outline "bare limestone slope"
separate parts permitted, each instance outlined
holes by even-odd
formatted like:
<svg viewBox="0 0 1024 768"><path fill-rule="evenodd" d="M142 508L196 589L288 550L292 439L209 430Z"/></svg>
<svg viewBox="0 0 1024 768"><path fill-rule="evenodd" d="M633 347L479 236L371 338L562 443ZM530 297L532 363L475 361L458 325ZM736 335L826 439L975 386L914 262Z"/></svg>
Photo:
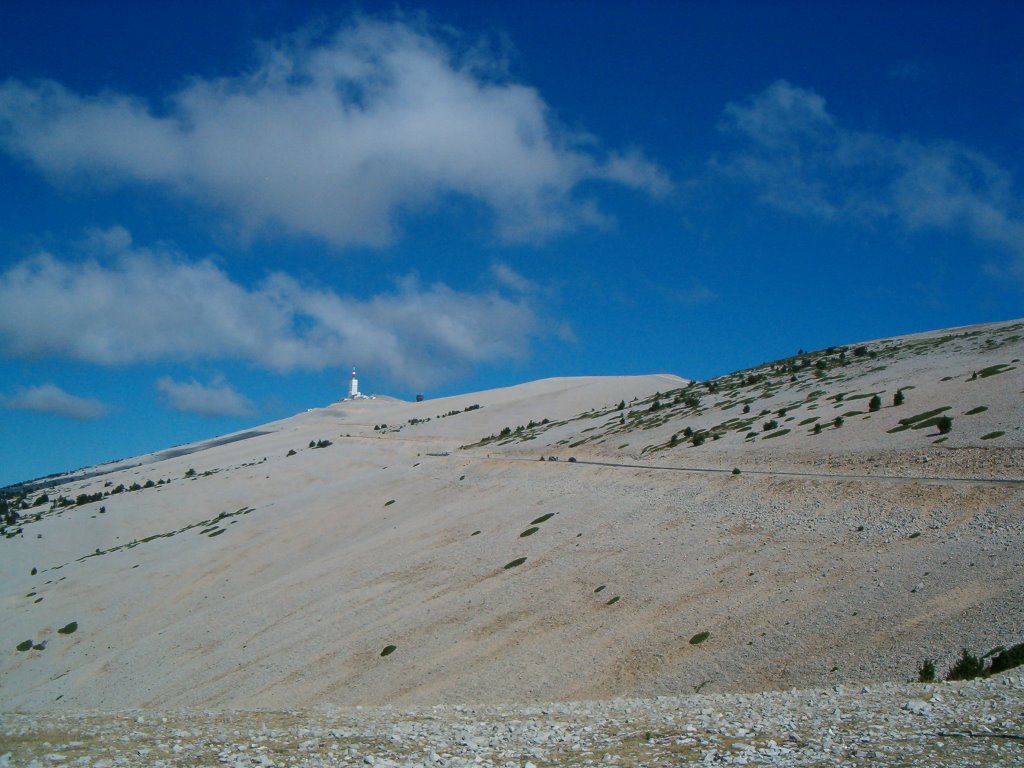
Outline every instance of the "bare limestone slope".
<svg viewBox="0 0 1024 768"><path fill-rule="evenodd" d="M28 494L1 542L3 621L0 628L0 700L6 710L160 708L281 709L319 705L495 704L761 690L912 679L925 657L946 669L963 646L979 652L1024 641L1024 433L1024 322L1017 321L885 340L810 353L698 384L667 375L556 379L418 404L382 399L340 403L234 435L57 478Z"/></svg>

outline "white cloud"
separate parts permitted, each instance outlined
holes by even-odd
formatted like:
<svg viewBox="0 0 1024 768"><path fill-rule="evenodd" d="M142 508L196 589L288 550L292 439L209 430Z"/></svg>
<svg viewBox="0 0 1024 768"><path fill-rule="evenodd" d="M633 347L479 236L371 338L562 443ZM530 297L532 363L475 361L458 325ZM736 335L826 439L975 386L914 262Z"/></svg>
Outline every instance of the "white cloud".
<svg viewBox="0 0 1024 768"><path fill-rule="evenodd" d="M531 281L507 265L501 262L495 262L491 264L490 271L492 276L499 284L516 292L521 293L531 293L536 290L536 285Z"/></svg>
<svg viewBox="0 0 1024 768"><path fill-rule="evenodd" d="M243 416L252 414L254 410L252 403L219 378L207 386L193 380L186 382L176 381L166 375L160 378L155 385L157 390L175 411L193 413L205 416Z"/></svg>
<svg viewBox="0 0 1024 768"><path fill-rule="evenodd" d="M791 213L827 218L890 219L909 229L963 229L980 241L999 246L1010 255L1009 271L1024 280L1024 202L1013 192L1011 174L981 153L953 141L925 143L911 138L892 138L877 132L843 128L826 109L825 99L813 92L780 80L748 100L727 104L720 127L742 140L744 147L714 163L719 170L755 185L763 201Z"/></svg>
<svg viewBox="0 0 1024 768"><path fill-rule="evenodd" d="M47 413L84 421L98 420L106 416L110 409L107 405L96 399L79 397L68 393L53 384L46 384L38 386L25 388L8 397L0 397L0 405L7 409Z"/></svg>
<svg viewBox="0 0 1024 768"><path fill-rule="evenodd" d="M305 285L285 273L273 273L254 287L241 286L210 261L191 261L168 251L132 248L81 262L62 260L45 253L16 263L0 275L0 354L23 359L54 357L107 365L162 361L241 360L273 371L316 370L357 363L395 381L413 381L423 386L453 379L475 365L526 357L531 340L542 333L537 312L528 297L508 298L495 290L473 293L456 291L442 284L423 286L413 277L406 277L391 291L360 300L328 288ZM97 241L122 245L131 239L127 233L116 231Z"/></svg>
<svg viewBox="0 0 1024 768"><path fill-rule="evenodd" d="M580 199L574 189L584 181L598 180L663 194L672 186L666 174L635 151L603 154L592 139L572 135L555 124L544 101L534 89L493 76L500 67L477 48L460 57L429 32L401 23L361 21L314 45L306 35L265 47L258 67L242 75L217 79L196 78L157 106L125 94L80 95L53 81L0 83L0 147L31 162L56 180L84 178L102 184L130 182L154 183L224 211L247 234L275 227L310 234L337 244L385 244L393 238L396 219L405 212L423 208L452 193L482 202L494 213L499 236L509 240L530 240L606 219L591 200Z"/></svg>

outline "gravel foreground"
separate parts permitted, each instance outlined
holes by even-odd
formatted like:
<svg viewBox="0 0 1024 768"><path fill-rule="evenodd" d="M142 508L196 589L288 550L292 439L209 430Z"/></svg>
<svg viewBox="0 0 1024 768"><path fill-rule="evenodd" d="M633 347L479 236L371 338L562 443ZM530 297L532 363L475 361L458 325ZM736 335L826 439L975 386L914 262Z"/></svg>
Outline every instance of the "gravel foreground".
<svg viewBox="0 0 1024 768"><path fill-rule="evenodd" d="M303 711L200 711L51 714L5 714L0 717L0 768L152 766L313 767L325 766L434 767L490 766L519 767L616 765L623 766L754 765L791 766L1024 766L1024 677L1008 673L986 680L958 683L837 686L832 689L564 703L541 706L441 706L412 709L325 706Z"/></svg>

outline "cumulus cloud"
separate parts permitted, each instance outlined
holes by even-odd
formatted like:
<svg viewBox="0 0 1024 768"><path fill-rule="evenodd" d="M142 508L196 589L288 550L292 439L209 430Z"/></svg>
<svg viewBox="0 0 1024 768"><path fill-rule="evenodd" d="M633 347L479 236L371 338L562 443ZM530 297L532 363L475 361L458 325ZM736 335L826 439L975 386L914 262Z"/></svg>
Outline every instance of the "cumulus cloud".
<svg viewBox="0 0 1024 768"><path fill-rule="evenodd" d="M155 385L157 390L174 410L181 412L195 413L204 416L243 416L252 414L255 410L252 403L220 378L214 380L211 384L205 385L195 381L176 381L166 375L158 379Z"/></svg>
<svg viewBox="0 0 1024 768"><path fill-rule="evenodd" d="M83 421L91 421L103 418L109 412L110 408L99 400L72 395L51 383L38 386L25 388L8 397L0 397L0 405L7 409L52 414Z"/></svg>
<svg viewBox="0 0 1024 768"><path fill-rule="evenodd" d="M824 98L814 92L780 80L747 100L726 105L720 127L743 142L740 149L715 161L717 169L756 186L764 202L792 213L830 219L894 220L908 229L963 229L979 240L1002 248L1010 256L1009 271L1024 280L1024 204L1014 192L1010 174L982 153L954 141L924 142L909 138L893 138L877 132L844 127L828 112Z"/></svg>
<svg viewBox="0 0 1024 768"><path fill-rule="evenodd" d="M476 365L526 357L532 339L541 334L539 316L528 296L508 297L496 289L473 293L457 291L443 284L422 285L413 275L404 278L390 291L366 298L349 297L331 288L304 284L284 273L272 273L253 287L239 284L210 260L195 261L165 250L122 246L131 240L127 232L114 230L105 235L94 233L94 239L116 249L83 261L62 260L46 252L16 263L0 275L0 354L23 359L54 357L107 365L163 361L241 360L272 371L318 370L356 362L396 381L414 381L426 385L454 379Z"/></svg>
<svg viewBox="0 0 1024 768"><path fill-rule="evenodd" d="M392 240L397 217L452 193L481 202L494 213L498 234L506 240L532 240L606 219L594 202L575 192L579 184L595 180L663 194L672 187L667 175L637 151L602 152L592 138L574 135L556 124L537 90L493 75L500 68L477 49L461 55L429 31L406 24L363 20L314 43L308 34L265 46L257 67L246 73L218 79L195 78L159 105L122 93L78 94L58 83L9 80L0 85L0 147L29 161L56 180L85 179L104 184L135 182L158 184L180 195L219 208L247 233L276 228L317 236L338 245L383 245Z"/></svg>

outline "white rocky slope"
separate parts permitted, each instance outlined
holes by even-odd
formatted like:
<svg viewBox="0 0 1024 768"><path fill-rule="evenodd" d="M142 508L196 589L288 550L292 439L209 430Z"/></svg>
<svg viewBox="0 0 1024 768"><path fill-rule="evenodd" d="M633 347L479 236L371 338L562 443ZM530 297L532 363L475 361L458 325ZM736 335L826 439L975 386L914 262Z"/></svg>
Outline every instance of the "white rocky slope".
<svg viewBox="0 0 1024 768"><path fill-rule="evenodd" d="M964 646L978 653L1024 641L1022 601L1024 322L1017 321L887 340L808 354L696 385L671 376L558 379L420 404L383 399L341 403L221 439L53 480L26 498L111 494L80 505L31 507L1 541L3 619L0 635L0 698L6 711L147 708L276 709L322 705L495 704L756 690L910 680L926 657L945 670ZM948 434L939 433L941 416L953 418Z"/></svg>

